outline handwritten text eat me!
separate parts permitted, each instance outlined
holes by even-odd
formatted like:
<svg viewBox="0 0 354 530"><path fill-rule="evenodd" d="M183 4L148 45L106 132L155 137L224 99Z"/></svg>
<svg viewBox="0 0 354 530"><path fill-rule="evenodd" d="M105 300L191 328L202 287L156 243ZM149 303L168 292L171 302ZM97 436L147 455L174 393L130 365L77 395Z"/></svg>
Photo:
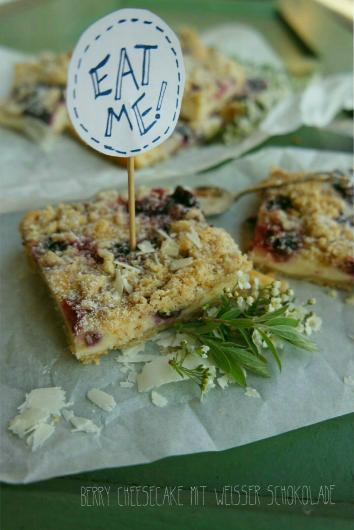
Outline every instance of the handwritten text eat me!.
<svg viewBox="0 0 354 530"><path fill-rule="evenodd" d="M98 64L89 70L89 74L91 78L95 99L102 97L109 96L114 91L114 100L119 102L122 98L123 82L124 78L130 77L131 82L138 91L141 87L148 86L150 81L150 69L151 53L159 47L156 45L136 44L134 48L141 51L142 55L141 60L141 73L138 77L132 67L126 48L121 48L119 58L117 74L114 88L109 88L105 82L108 74L104 74L104 68L111 59L111 55L107 54ZM164 95L167 85L167 81L162 81L154 119L148 116L153 107L141 108L146 94L145 92L141 93L135 101L131 104L131 108L127 108L124 103L120 105L119 109L108 105L105 133L105 137L112 137L113 120L120 121L124 115L131 131L135 128L132 124L136 122L138 130L141 136L145 135L155 124L160 117L160 111ZM138 79L141 82L139 87ZM131 91L132 85L129 88Z"/></svg>

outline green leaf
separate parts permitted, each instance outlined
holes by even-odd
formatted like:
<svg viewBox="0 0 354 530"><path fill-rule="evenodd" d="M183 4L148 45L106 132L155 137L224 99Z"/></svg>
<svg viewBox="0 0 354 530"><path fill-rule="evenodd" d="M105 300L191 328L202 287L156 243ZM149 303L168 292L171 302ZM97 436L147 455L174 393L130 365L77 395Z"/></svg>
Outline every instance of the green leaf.
<svg viewBox="0 0 354 530"><path fill-rule="evenodd" d="M299 324L299 320L297 319L285 317L280 317L272 319L266 321L266 325L269 326L287 325L288 326L295 327Z"/></svg>
<svg viewBox="0 0 354 530"><path fill-rule="evenodd" d="M257 330L281 370L281 359L277 348L276 341L283 341L305 350L313 351L317 349L315 344L304 336L296 329L299 323L297 319L285 315L290 304L287 303L272 313L268 309L271 297L271 292L269 288L262 288L254 303L247 310L241 310L235 298L223 294L216 303L203 307L200 317L188 322L182 322L173 326L177 330L193 338L193 344L207 345L210 349L208 354L217 367L234 379L236 383L245 386L246 382L246 370L262 376L268 376L267 366L268 358L263 354L262 347L253 341L253 332ZM175 370L181 375L188 377L198 383L201 389L205 388L208 378L208 371L201 365L192 370L187 369L183 364L186 357L190 351L190 347L181 345L173 362ZM214 309L215 316L211 316L209 309Z"/></svg>
<svg viewBox="0 0 354 530"><path fill-rule="evenodd" d="M243 312L238 308L231 308L227 310L219 313L217 316L218 319L227 320L233 320L237 318Z"/></svg>
<svg viewBox="0 0 354 530"><path fill-rule="evenodd" d="M234 358L226 354L216 341L210 340L209 339L205 342L210 348L209 353L212 357L216 365L224 372L231 376L236 382L242 386L246 386L246 378L244 373L242 369Z"/></svg>
<svg viewBox="0 0 354 530"><path fill-rule="evenodd" d="M300 332L293 328L294 327L280 325L280 326L273 327L269 328L270 332L274 335L288 342L298 348L313 352L318 350L317 345L312 341L303 336Z"/></svg>
<svg viewBox="0 0 354 530"><path fill-rule="evenodd" d="M250 318L238 318L236 319L228 320L220 319L224 324L236 329L247 328L252 328L254 327L254 323L252 319Z"/></svg>
<svg viewBox="0 0 354 530"><path fill-rule="evenodd" d="M280 371L281 371L281 360L278 352L274 344L270 338L269 338L265 332L260 329L258 329L259 332L262 338L265 342L273 355L276 361Z"/></svg>
<svg viewBox="0 0 354 530"><path fill-rule="evenodd" d="M222 348L223 352L245 368L259 375L266 376L268 375L266 364L266 360L265 362L258 357L244 348L235 347L234 343L223 343L220 347Z"/></svg>
<svg viewBox="0 0 354 530"><path fill-rule="evenodd" d="M245 342L248 346L249 348L256 356L260 354L259 353L257 346L253 343L252 338L247 334L249 333L248 331L244 329L240 329L239 332L242 336Z"/></svg>

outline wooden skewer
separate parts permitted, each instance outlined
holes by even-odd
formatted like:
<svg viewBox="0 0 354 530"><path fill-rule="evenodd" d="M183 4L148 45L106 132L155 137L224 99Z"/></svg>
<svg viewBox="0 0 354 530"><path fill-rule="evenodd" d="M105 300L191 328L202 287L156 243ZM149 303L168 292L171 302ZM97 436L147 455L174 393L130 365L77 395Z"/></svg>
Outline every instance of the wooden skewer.
<svg viewBox="0 0 354 530"><path fill-rule="evenodd" d="M129 214L129 225L130 249L135 251L136 245L136 234L135 211L135 194L134 171L134 157L129 157L127 161L128 177L128 192Z"/></svg>

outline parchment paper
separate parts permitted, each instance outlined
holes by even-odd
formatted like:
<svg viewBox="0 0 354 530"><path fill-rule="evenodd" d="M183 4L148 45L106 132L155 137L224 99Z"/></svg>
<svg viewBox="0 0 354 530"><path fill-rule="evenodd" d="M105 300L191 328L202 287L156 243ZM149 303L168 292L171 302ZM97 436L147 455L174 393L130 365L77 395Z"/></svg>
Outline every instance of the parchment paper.
<svg viewBox="0 0 354 530"><path fill-rule="evenodd" d="M81 198L102 188L126 183L126 171L70 138L65 136L59 137L49 151L45 151L34 143L15 132L0 128L0 212L19 210L25 208L45 205L50 201L61 199L65 200ZM146 182L155 178L168 178L180 175L190 175L214 166L223 161L236 158L263 142L272 135L284 134L297 129L302 124L324 127L330 123L340 110L353 108L353 85L352 74L348 73L323 78L319 76L314 78L303 92L294 94L281 101L273 108L259 128L243 141L231 145L217 144L186 149L170 159L152 167L137 171L137 181ZM281 61L260 34L251 28L237 23L224 26L219 26L206 32L203 37L210 44L218 48L225 53L245 61L271 65L281 69ZM3 48L0 51L0 98L6 94L11 78L12 66L19 58L19 53Z"/></svg>
<svg viewBox="0 0 354 530"><path fill-rule="evenodd" d="M225 391L214 389L200 402L198 388L187 382L161 386L158 391L170 401L166 408L158 408L151 403L149 394L138 394L136 389L121 388L118 383L127 377L120 372L114 351L100 362L100 366L82 366L68 353L64 336L58 316L40 279L30 271L22 251L17 227L21 214L15 213L1 216L1 275L2 325L0 349L0 400L2 407L0 431L1 450L0 479L9 482L29 482L65 474L106 467L131 465L151 461L171 455L220 450L245 444L354 411L354 387L343 383L344 376L354 376L354 362L350 326L353 306L344 305L342 293L336 299L328 294L328 289L297 281L290 282L302 302L313 296L317 299L316 312L323 320L322 330L314 337L320 348L316 354L288 350L284 355L282 373L272 364L272 379L249 376L249 385L258 389L261 399L246 397L242 388L233 385ZM71 432L65 421L61 420L51 438L36 453L31 453L23 441L8 432L7 425L28 392L35 387L59 385L66 390L68 400L73 401L75 414L91 418L103 428L100 436ZM271 148L230 163L205 175L188 179L188 184L215 183L236 191L258 181L276 164L288 169L345 169L353 162L350 156L332 152ZM213 220L215 225L225 227L238 241L241 222L250 215L254 199L245 197L227 213ZM120 406L108 414L89 403L84 396L91 387L98 387L112 394ZM173 179L168 183L175 184L179 180Z"/></svg>

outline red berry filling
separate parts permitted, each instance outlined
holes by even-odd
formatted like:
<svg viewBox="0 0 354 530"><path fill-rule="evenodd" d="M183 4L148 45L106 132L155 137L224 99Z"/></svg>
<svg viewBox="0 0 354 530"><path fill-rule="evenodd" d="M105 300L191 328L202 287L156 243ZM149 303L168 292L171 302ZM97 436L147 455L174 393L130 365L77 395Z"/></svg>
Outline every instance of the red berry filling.
<svg viewBox="0 0 354 530"><path fill-rule="evenodd" d="M347 274L351 276L354 276L354 259L353 257L349 257L341 264L340 268Z"/></svg>
<svg viewBox="0 0 354 530"><path fill-rule="evenodd" d="M97 344L102 338L102 334L101 334L97 332L89 332L85 333L84 339L87 346L93 346Z"/></svg>
<svg viewBox="0 0 354 530"><path fill-rule="evenodd" d="M281 225L265 226L265 225L256 227L254 242L254 247L261 248L271 253L276 261L285 261L291 257L294 253L302 247L302 238L301 234L295 231L285 231Z"/></svg>
<svg viewBox="0 0 354 530"><path fill-rule="evenodd" d="M97 252L97 248L95 243L92 239L88 238L84 238L76 241L73 244L79 252L81 254L82 254L88 258L92 258L97 264L101 264L103 263L103 259L99 256Z"/></svg>
<svg viewBox="0 0 354 530"><path fill-rule="evenodd" d="M63 299L61 303L62 310L66 318L70 325L72 332L77 336L80 332L80 323L84 315L83 310L78 307L73 301L67 299Z"/></svg>

